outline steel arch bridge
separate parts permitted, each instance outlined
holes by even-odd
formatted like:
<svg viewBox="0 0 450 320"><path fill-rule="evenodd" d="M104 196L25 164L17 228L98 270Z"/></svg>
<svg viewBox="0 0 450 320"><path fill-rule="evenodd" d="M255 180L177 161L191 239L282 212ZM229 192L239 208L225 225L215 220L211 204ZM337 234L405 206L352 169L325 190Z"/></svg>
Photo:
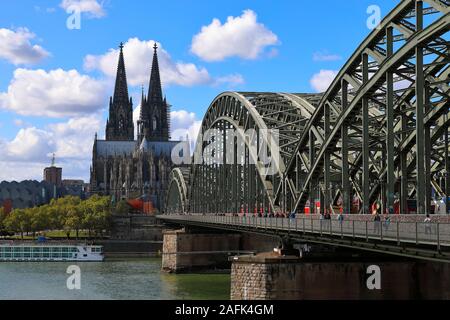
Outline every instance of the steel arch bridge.
<svg viewBox="0 0 450 320"><path fill-rule="evenodd" d="M400 212L407 212L412 202L416 202L417 214L430 212L433 198L445 198L447 213L450 208L450 166L449 149L450 99L449 92L450 72L449 37L450 25L449 0L404 0L395 7L358 47L324 94L298 94L258 92L225 92L216 97L209 107L203 119L192 164L175 168L171 175L165 209L166 213L256 213L317 212L316 202L320 200L320 211L335 210L338 206L346 213L352 212L353 203L359 203L356 212L368 214L374 201L379 201L384 212L391 211L398 204ZM231 137L226 133L235 132Z"/></svg>

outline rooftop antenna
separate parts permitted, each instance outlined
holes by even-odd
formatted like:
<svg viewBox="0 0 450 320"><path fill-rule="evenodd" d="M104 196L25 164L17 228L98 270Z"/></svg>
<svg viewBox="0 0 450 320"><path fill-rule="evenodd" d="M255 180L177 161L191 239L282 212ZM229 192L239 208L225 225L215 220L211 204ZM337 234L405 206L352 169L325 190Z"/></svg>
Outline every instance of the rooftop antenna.
<svg viewBox="0 0 450 320"><path fill-rule="evenodd" d="M51 167L55 167L55 154L54 152L52 156Z"/></svg>

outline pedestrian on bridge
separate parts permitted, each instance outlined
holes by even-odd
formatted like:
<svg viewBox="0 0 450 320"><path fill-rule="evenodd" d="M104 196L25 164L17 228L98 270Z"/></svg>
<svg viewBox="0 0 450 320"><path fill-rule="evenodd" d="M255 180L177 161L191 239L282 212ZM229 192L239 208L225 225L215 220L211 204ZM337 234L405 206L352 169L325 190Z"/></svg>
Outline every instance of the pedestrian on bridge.
<svg viewBox="0 0 450 320"><path fill-rule="evenodd" d="M431 219L429 214L426 214L426 218L424 219L425 229L425 233L426 235L430 234L431 236L432 232Z"/></svg>
<svg viewBox="0 0 450 320"><path fill-rule="evenodd" d="M341 213L339 213L337 217L338 222L339 221L340 226L341 228L344 220L344 215Z"/></svg>
<svg viewBox="0 0 450 320"><path fill-rule="evenodd" d="M378 212L375 214L374 221L374 233L379 235L380 231L381 218Z"/></svg>
<svg viewBox="0 0 450 320"><path fill-rule="evenodd" d="M325 227L326 229L330 229L331 220L331 216L329 212L327 211L325 214L324 219L326 223L325 222Z"/></svg>
<svg viewBox="0 0 450 320"><path fill-rule="evenodd" d="M291 212L289 216L289 218L292 219L290 220L294 222L296 218L296 211L295 210Z"/></svg>
<svg viewBox="0 0 450 320"><path fill-rule="evenodd" d="M388 231L389 227L391 220L390 222L390 217L387 213L384 218L384 225L385 231Z"/></svg>
<svg viewBox="0 0 450 320"><path fill-rule="evenodd" d="M323 220L324 222L324 215L321 211L320 213L319 221L320 225L320 229L322 230L324 225Z"/></svg>

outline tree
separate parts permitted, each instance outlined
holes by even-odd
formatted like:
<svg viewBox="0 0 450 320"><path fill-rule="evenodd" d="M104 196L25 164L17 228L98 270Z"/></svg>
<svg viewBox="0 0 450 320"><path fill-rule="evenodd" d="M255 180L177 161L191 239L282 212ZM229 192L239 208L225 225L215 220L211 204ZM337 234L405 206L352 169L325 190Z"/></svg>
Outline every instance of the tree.
<svg viewBox="0 0 450 320"><path fill-rule="evenodd" d="M76 232L76 239L78 239L79 235L79 230L82 229L83 225L83 213L81 204L79 204L68 209L64 225L64 229L69 231L69 236L71 230L75 230Z"/></svg>
<svg viewBox="0 0 450 320"><path fill-rule="evenodd" d="M21 233L22 237L24 233L32 231L34 236L36 232L47 230L63 230L67 233L67 237L70 238L70 232L75 229L77 240L80 229L88 229L90 237L92 230L97 234L102 234L104 230L109 230L111 221L111 210L112 212L110 197L102 197L96 195L82 202L79 197L69 196L58 199L52 199L48 205L25 209L14 209L7 218L0 211L0 230L3 226L8 230Z"/></svg>
<svg viewBox="0 0 450 320"><path fill-rule="evenodd" d="M24 232L28 232L31 228L31 226L30 215L23 209L16 209L11 212L11 213L5 220L5 225L8 230L16 232L20 232L21 236L22 240L24 236Z"/></svg>
<svg viewBox="0 0 450 320"><path fill-rule="evenodd" d="M6 214L3 207L1 207L0 210L0 235L2 235L6 228L5 227L4 222L6 218Z"/></svg>
<svg viewBox="0 0 450 320"><path fill-rule="evenodd" d="M92 230L97 234L109 229L110 228L111 214L111 206L110 197L102 197L95 195L85 201L85 205L84 212L85 213L83 221L88 229L89 235Z"/></svg>

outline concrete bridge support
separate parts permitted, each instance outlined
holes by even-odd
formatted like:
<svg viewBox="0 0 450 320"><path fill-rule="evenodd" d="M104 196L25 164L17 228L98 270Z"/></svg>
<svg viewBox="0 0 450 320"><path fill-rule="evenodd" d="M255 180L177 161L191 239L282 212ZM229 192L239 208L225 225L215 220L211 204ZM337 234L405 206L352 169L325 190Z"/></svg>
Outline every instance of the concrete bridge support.
<svg viewBox="0 0 450 320"><path fill-rule="evenodd" d="M450 264L414 261L355 262L314 261L295 257L281 257L271 253L252 256L242 256L235 259L232 264L231 281L231 300L274 300L331 299L358 300L385 299L450 299ZM379 284L377 280L377 266L379 270Z"/></svg>

